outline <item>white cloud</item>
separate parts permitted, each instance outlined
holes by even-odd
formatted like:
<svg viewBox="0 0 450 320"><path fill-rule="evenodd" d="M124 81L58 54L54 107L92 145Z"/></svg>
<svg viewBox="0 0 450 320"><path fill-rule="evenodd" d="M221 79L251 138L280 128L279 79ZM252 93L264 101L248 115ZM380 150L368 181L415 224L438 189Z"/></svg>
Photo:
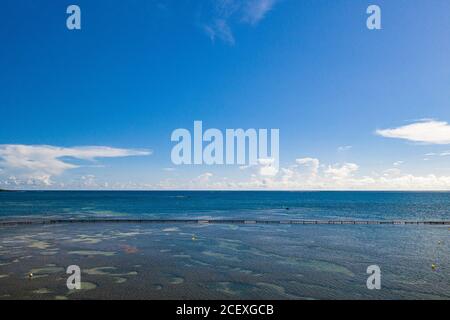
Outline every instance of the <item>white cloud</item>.
<svg viewBox="0 0 450 320"><path fill-rule="evenodd" d="M342 179L346 178L350 176L356 171L358 170L359 166L353 163L346 163L342 165L336 164L332 166L328 166L324 173L333 179Z"/></svg>
<svg viewBox="0 0 450 320"><path fill-rule="evenodd" d="M0 186L13 189L26 187L33 188L78 189L114 189L137 190L160 189L179 189L246 190L250 189L265 190L450 190L450 176L440 175L433 173L418 175L408 172L404 172L399 165L362 175L359 164L351 163L338 163L323 164L316 158L310 157L298 158L291 164L274 171L273 159L260 159L257 165L246 168L236 168L237 172L234 178L230 176L224 177L216 173L208 172L203 173L194 178L168 178L158 183L136 182L125 182L103 181L91 174L85 174L72 180L65 180L64 183L53 182L51 178L78 166L68 162L66 157L91 161L104 157L116 157L151 154L144 150L118 149L107 147L87 147L65 148L45 146L0 145L0 166L4 167L0 175Z"/></svg>
<svg viewBox="0 0 450 320"><path fill-rule="evenodd" d="M403 164L405 162L403 161L397 161L393 163L393 166L399 166Z"/></svg>
<svg viewBox="0 0 450 320"><path fill-rule="evenodd" d="M98 187L98 185L96 181L96 177L93 175L83 175L85 176L81 176L82 185L86 187Z"/></svg>
<svg viewBox="0 0 450 320"><path fill-rule="evenodd" d="M443 151L445 152L436 153L434 152L425 154L426 157L439 156L443 157L446 156L450 156L450 151Z"/></svg>
<svg viewBox="0 0 450 320"><path fill-rule="evenodd" d="M235 41L233 34L230 27L225 19L216 19L212 24L204 26L205 31L212 41L215 41L216 37L227 43L232 45L236 42Z"/></svg>
<svg viewBox="0 0 450 320"><path fill-rule="evenodd" d="M208 23L204 24L204 30L213 42L217 38L227 43L232 45L236 42L232 30L232 25L241 23L255 25L261 21L273 7L278 0L211 0L209 3L212 8L208 8L213 12L208 14Z"/></svg>
<svg viewBox="0 0 450 320"><path fill-rule="evenodd" d="M275 164L275 159L273 158L261 158L257 160L257 164L251 165L238 166L239 170L243 170L252 169L257 175L270 177L274 176L278 173L279 169Z"/></svg>
<svg viewBox="0 0 450 320"><path fill-rule="evenodd" d="M265 159L258 159L258 166L259 174L262 176L274 176L278 173L278 169L275 165L275 159L271 158L267 158Z"/></svg>
<svg viewBox="0 0 450 320"><path fill-rule="evenodd" d="M0 164L3 168L5 172L13 172L20 177L15 180L30 185L38 185L36 184L48 185L52 184L51 178L61 174L67 170L76 168L80 166L67 162L66 158L70 158L89 161L93 161L99 158L109 158L148 155L152 153L147 150L124 149L101 146L96 146L74 147L70 148L45 145L9 145L5 144L0 146Z"/></svg>
<svg viewBox="0 0 450 320"><path fill-rule="evenodd" d="M397 168L392 168L390 169L384 170L382 174L385 177L399 177L401 174L401 170Z"/></svg>
<svg viewBox="0 0 450 320"><path fill-rule="evenodd" d="M253 25L257 24L257 23L263 19L266 15L273 7L276 1L277 0L249 0L245 2L243 10L243 21L244 21Z"/></svg>
<svg viewBox="0 0 450 320"><path fill-rule="evenodd" d="M430 120L425 120L419 122L395 128L388 129L376 130L377 134L384 137L393 138L403 139L411 141L432 144L450 144L450 125L446 122L442 121Z"/></svg>
<svg viewBox="0 0 450 320"><path fill-rule="evenodd" d="M238 190L450 190L450 176L440 176L435 174L417 175L403 172L398 168L390 168L366 175L359 174L360 166L354 163L349 163L322 165L317 158L298 158L294 164L280 169L277 174L269 176L258 170L246 177L233 180L216 175L211 180L212 174L202 175L185 184L179 181L173 181L169 184L165 184L164 188L183 189Z"/></svg>
<svg viewBox="0 0 450 320"><path fill-rule="evenodd" d="M98 181L92 176L86 176L75 183L57 186L61 188L78 189L105 189L132 190L146 190L157 189L178 190L182 189L189 190L445 190L450 191L450 176L432 174L416 175L402 171L398 168L391 168L365 175L360 174L359 166L352 163L321 165L318 159L312 158L303 158L311 161L303 160L282 169L274 176L261 175L259 171L249 171L249 175L244 175L247 171L242 171L236 168L239 172L238 178L224 177L210 172L206 172L191 179L181 179L167 178L155 184L130 182L124 183L111 182L107 183ZM3 181L4 186L14 188L20 187L24 182L16 177L11 177L7 180L8 185Z"/></svg>
<svg viewBox="0 0 450 320"><path fill-rule="evenodd" d="M317 176L318 171L320 163L320 162L318 159L314 158L298 158L300 159L296 159L296 164L309 168L311 177L313 177Z"/></svg>
<svg viewBox="0 0 450 320"><path fill-rule="evenodd" d="M199 183L202 184L209 182L211 177L213 176L213 174L209 172L206 172L200 175L191 181L195 184Z"/></svg>
<svg viewBox="0 0 450 320"><path fill-rule="evenodd" d="M339 152L344 152L349 150L353 147L349 145L346 146L339 146L338 149Z"/></svg>

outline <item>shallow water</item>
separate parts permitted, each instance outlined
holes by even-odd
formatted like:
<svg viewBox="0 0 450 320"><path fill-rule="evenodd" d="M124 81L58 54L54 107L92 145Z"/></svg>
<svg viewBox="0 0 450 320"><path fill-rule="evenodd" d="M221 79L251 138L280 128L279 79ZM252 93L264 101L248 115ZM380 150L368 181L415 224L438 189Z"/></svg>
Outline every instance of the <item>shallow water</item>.
<svg viewBox="0 0 450 320"><path fill-rule="evenodd" d="M133 223L75 223L71 224L0 226L0 299L275 299L450 299L449 240L449 227L428 225L272 225ZM302 219L407 220L450 220L450 193L350 192L14 192L0 193L0 221L58 218L67 219L113 218L178 219L267 219L271 220ZM82 290L69 290L65 284L69 275L64 271L71 265L78 265L81 269ZM381 268L381 290L368 290L366 268L374 263Z"/></svg>
<svg viewBox="0 0 450 320"><path fill-rule="evenodd" d="M292 225L280 226L192 225L84 224L7 227L0 227L0 298L6 299L253 299L450 299L450 284L448 227L418 226L327 226ZM382 290L368 290L366 286L366 268L374 263L382 269ZM70 265L79 265L82 273L82 290L67 290L65 269ZM432 263L437 265L437 270L431 270ZM31 271L33 278L27 277Z"/></svg>

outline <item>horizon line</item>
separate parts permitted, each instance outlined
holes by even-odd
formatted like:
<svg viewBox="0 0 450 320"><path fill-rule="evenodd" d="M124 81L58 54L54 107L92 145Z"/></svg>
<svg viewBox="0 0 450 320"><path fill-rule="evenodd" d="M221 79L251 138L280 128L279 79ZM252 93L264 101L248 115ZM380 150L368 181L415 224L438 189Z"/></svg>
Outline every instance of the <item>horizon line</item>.
<svg viewBox="0 0 450 320"><path fill-rule="evenodd" d="M421 190L419 189L415 190L407 189L409 190L399 189L375 189L371 190L359 189L323 189L319 190L311 189L300 190L296 189L287 190L283 189L0 189L0 191L7 192L425 192L429 192L450 193L450 190L441 190L437 189L433 190Z"/></svg>

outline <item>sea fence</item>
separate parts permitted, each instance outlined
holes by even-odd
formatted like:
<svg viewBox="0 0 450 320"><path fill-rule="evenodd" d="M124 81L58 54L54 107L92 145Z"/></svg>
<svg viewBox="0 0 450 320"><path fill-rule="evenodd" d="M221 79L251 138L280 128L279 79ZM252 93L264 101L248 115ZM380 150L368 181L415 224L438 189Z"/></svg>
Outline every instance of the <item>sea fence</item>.
<svg viewBox="0 0 450 320"><path fill-rule="evenodd" d="M291 220L261 220L239 219L45 219L37 220L6 220L0 221L0 226L38 225L39 224L47 225L56 224L87 223L91 224L98 223L117 223L140 224L148 223L149 224L227 224L250 225L450 225L450 220L438 220L434 221L430 220L309 220L303 220L299 219Z"/></svg>

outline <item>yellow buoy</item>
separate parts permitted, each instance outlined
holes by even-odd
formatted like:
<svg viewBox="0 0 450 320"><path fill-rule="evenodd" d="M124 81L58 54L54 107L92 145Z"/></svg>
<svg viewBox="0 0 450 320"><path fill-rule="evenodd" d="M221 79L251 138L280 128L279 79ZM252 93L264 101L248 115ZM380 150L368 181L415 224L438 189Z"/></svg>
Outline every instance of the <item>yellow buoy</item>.
<svg viewBox="0 0 450 320"><path fill-rule="evenodd" d="M30 278L34 277L33 276L33 273L29 273L28 276Z"/></svg>
<svg viewBox="0 0 450 320"><path fill-rule="evenodd" d="M434 264L431 265L432 270L436 270L437 266Z"/></svg>

